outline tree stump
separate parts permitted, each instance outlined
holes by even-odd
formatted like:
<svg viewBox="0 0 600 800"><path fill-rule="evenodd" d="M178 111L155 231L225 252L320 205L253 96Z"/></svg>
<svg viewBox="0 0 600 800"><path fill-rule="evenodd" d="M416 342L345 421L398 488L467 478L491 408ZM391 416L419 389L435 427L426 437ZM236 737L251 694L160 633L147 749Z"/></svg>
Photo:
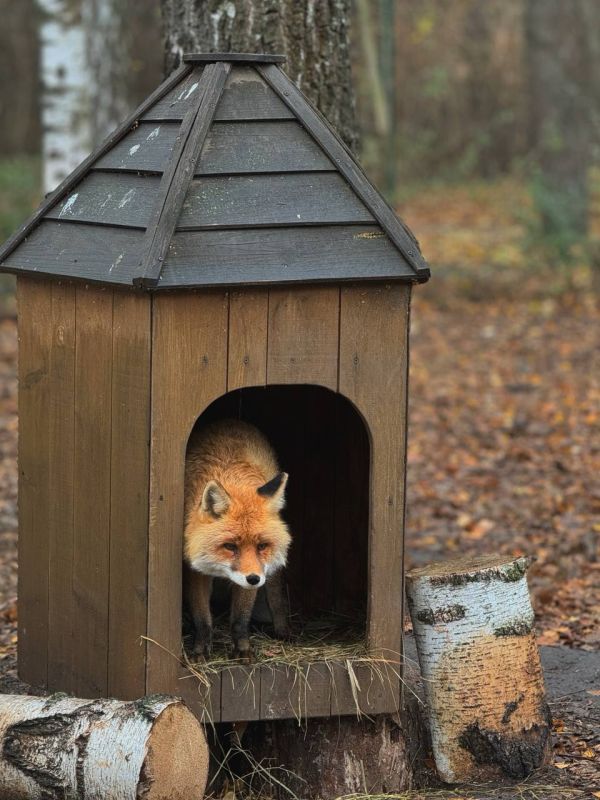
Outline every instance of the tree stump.
<svg viewBox="0 0 600 800"><path fill-rule="evenodd" d="M448 782L462 782L492 780L503 774L513 778L523 778L544 762L549 751L551 720L545 698L543 678L533 627L533 614L526 579L528 559L520 558L511 561L502 556L487 556L475 559L460 559L414 570L407 575L407 593L429 710L432 744L437 769L442 779Z"/></svg>
<svg viewBox="0 0 600 800"><path fill-rule="evenodd" d="M133 702L110 700L83 700L60 695L37 697L18 695L0 695L0 800L98 800L202 800L208 772L208 751L202 727L179 699L163 696L152 696Z"/></svg>
<svg viewBox="0 0 600 800"><path fill-rule="evenodd" d="M307 719L300 724L294 719L250 723L243 739L243 750L252 754L252 761L240 767L239 774L249 774L258 762L263 770L255 774L254 787L260 795L261 785L279 800L289 799L291 791L300 798L331 798L349 795L396 793L412 788L415 783L415 774L421 767L424 754L422 746L426 735L422 727L423 721L414 695L407 690L400 713L358 718L350 716ZM269 776L269 772L287 788L285 792Z"/></svg>

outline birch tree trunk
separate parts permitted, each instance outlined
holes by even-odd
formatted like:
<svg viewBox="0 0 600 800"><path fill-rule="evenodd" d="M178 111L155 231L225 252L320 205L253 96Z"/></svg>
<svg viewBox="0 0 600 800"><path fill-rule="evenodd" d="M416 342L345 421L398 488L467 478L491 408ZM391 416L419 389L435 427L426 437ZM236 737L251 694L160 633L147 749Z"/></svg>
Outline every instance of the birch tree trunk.
<svg viewBox="0 0 600 800"><path fill-rule="evenodd" d="M407 592L429 713L433 750L437 769L443 780L454 783L492 780L504 775L523 779L544 762L550 745L550 717L545 698L543 677L533 626L533 614L525 575L528 562L524 557L511 561L501 556L489 556L476 559L460 559L411 571L407 576Z"/></svg>
<svg viewBox="0 0 600 800"><path fill-rule="evenodd" d="M92 137L89 110L89 87L86 56L86 44L79 4L70 0L38 0L43 15L40 32L41 48L42 122L43 188L45 193L51 192L91 151Z"/></svg>
<svg viewBox="0 0 600 800"><path fill-rule="evenodd" d="M282 53L287 55L286 72L328 119L351 149L355 149L358 141L350 66L349 39L351 0L161 0L165 31L166 68L169 73L178 66L184 52L259 52Z"/></svg>
<svg viewBox="0 0 600 800"><path fill-rule="evenodd" d="M43 13L40 35L41 44L42 123L43 135L43 186L45 194L52 191L121 121L130 106L127 95L128 50L124 45L124 16L128 5L121 0L38 0Z"/></svg>
<svg viewBox="0 0 600 800"><path fill-rule="evenodd" d="M0 695L0 800L164 800L202 800L208 772L208 751L202 728L188 709L178 699L156 696L128 703L112 700L80 700L61 695L43 697Z"/></svg>

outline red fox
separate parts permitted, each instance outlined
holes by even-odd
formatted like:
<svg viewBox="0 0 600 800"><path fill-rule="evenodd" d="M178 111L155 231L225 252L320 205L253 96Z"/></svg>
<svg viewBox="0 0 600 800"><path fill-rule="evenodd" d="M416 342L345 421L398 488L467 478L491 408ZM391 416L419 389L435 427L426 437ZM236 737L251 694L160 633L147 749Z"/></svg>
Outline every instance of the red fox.
<svg viewBox="0 0 600 800"><path fill-rule="evenodd" d="M278 573L285 565L291 538L287 525L279 515L285 503L285 491L288 475L280 470L274 451L262 433L250 424L234 420L223 420L195 432L188 448L185 469L185 525L184 530L185 588L186 600L193 618L195 629L194 654L209 656L212 644L212 620L210 606L213 577L225 578L232 582L230 625L235 657L250 658L249 625L258 589L264 585L273 618L276 635L286 636L288 623Z"/></svg>

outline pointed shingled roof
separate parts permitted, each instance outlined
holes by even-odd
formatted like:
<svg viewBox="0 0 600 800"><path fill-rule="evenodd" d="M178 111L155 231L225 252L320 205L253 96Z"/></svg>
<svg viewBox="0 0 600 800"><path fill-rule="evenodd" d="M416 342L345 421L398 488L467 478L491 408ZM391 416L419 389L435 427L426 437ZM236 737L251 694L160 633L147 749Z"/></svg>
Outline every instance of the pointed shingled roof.
<svg viewBox="0 0 600 800"><path fill-rule="evenodd" d="M115 132L62 183L0 251L0 271L66 277L113 285L136 285L152 289L378 279L423 282L430 273L413 236L379 194L331 127L277 65L284 57L252 54L185 55L183 64Z"/></svg>

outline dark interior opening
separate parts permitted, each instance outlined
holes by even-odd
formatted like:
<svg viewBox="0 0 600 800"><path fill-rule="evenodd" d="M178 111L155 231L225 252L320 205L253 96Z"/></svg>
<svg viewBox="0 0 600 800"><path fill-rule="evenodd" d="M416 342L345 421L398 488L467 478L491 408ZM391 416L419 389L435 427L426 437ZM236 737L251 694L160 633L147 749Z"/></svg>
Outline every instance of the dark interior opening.
<svg viewBox="0 0 600 800"><path fill-rule="evenodd" d="M275 449L282 469L289 473L286 507L282 514L290 526L292 540L286 571L286 581L293 623L297 629L320 618L338 617L365 631L367 598L370 458L369 436L364 421L353 405L343 396L325 388L311 385L251 387L233 391L214 401L199 418L196 427L219 419L238 418L253 424L265 434Z"/></svg>

